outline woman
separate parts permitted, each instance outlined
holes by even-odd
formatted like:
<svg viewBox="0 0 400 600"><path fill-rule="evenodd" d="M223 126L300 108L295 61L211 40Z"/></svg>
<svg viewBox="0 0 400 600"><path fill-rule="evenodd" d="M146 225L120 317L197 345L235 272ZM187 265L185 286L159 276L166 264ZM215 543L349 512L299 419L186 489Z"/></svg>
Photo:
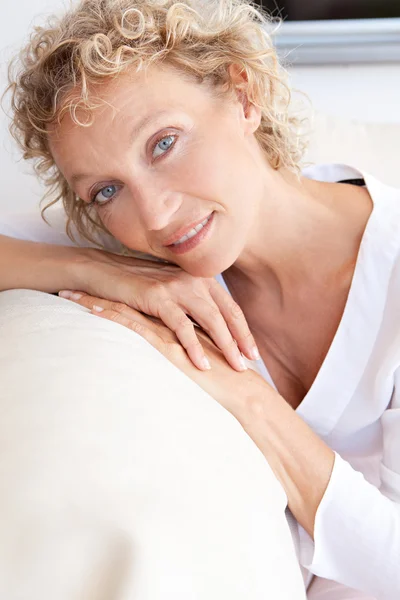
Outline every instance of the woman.
<svg viewBox="0 0 400 600"><path fill-rule="evenodd" d="M400 360L397 349L397 313L400 193L377 183L374 179L344 166L327 166L298 173L301 148L288 109L289 95L261 15L241 0L190 2L128 0L119 2L86 0L51 27L39 29L22 55L23 67L14 84L14 126L27 158L37 158L37 170L55 186L69 218L83 235L93 238L97 227L126 247L168 264L147 263L140 268L132 259L93 251L75 251L31 247L41 261L33 284L26 258L18 258L27 275L11 275L11 267L3 266L5 287L31 287L52 292L70 288L61 294L138 332L234 415L265 456L287 494L289 507L299 525L302 540L301 563L317 576L310 588L333 590L334 598L394 599L400 595L400 401L396 383ZM186 312L206 330L217 346L199 331L211 368L206 364ZM243 362L239 349L250 359L258 358L253 335L261 356L258 375ZM2 239L16 256L24 251L20 242ZM119 287L110 291L105 282L107 272ZM100 282L97 276L101 262L105 266ZM224 362L218 346L235 369ZM228 305L227 290L236 302ZM69 265L62 274L59 265Z"/></svg>

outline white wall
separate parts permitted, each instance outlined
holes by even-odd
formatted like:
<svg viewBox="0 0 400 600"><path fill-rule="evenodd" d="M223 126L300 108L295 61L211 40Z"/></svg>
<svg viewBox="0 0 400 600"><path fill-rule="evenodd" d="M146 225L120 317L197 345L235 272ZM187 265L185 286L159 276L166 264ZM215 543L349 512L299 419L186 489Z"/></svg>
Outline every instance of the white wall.
<svg viewBox="0 0 400 600"><path fill-rule="evenodd" d="M300 67L294 67L290 69L292 86L297 88L307 93L311 99L314 107L321 112L337 116L357 119L369 122L386 123L395 122L400 124L400 64L380 64L376 65L363 65Z"/></svg>
<svg viewBox="0 0 400 600"><path fill-rule="evenodd" d="M68 5L68 0L0 0L0 21L1 25L0 52L0 95L4 92L7 82L7 66L9 61L27 37L33 26L40 23L44 15L53 13ZM8 120L1 110L0 117L0 173L1 179L0 212L19 212L27 206L36 207L42 194L42 188L31 174L30 166L21 162L19 153L16 149L15 144L8 131ZM3 107L7 108L6 100Z"/></svg>
<svg viewBox="0 0 400 600"><path fill-rule="evenodd" d="M292 84L308 94L317 110L330 114L377 122L400 122L400 65L362 65L358 66L300 67L291 69ZM37 207L43 189L30 173L30 166L18 160L19 155L7 129L7 120L2 113L0 119L0 173L1 179L0 212L18 212L27 207ZM43 15L56 11L69 4L69 0L0 0L1 41L0 46L0 94L6 86L6 65L26 37L33 24L39 24Z"/></svg>

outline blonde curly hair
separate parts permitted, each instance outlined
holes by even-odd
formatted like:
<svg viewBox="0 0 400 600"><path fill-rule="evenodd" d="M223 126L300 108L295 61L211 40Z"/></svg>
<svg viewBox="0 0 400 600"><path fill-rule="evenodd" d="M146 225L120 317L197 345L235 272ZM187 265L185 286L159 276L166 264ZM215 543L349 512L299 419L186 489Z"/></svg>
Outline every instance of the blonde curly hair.
<svg viewBox="0 0 400 600"><path fill-rule="evenodd" d="M176 68L200 82L208 82L218 90L229 84L229 65L236 64L245 72L247 79L246 91L249 101L262 108L262 120L255 136L273 168L287 167L296 171L305 147L298 129L299 122L289 111L291 93L286 81L287 74L280 65L269 32L274 24L263 12L244 0L83 0L60 18L53 17L43 26L35 28L29 42L11 64L9 73L12 113L11 132L21 147L24 159L33 159L35 172L49 188L44 198L54 198L42 211L61 200L68 218L67 231L72 238L72 223L84 238L97 244L96 231L105 229L94 211L76 195L57 167L49 148L48 126L59 122L67 110L78 125L90 126L97 101L93 92L94 84L116 77L122 72L132 68L141 69L161 62ZM78 110L84 108L88 117L83 124L79 121Z"/></svg>

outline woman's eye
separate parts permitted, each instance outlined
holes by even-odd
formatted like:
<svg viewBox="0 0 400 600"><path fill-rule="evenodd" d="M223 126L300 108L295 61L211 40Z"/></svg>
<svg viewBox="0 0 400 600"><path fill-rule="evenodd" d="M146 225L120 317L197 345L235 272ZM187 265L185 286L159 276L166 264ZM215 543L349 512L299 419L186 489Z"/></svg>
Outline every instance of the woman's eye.
<svg viewBox="0 0 400 600"><path fill-rule="evenodd" d="M108 202L113 199L115 195L118 190L118 186L114 185L108 185L100 190L93 198L93 202L97 203L98 204L104 204Z"/></svg>
<svg viewBox="0 0 400 600"><path fill-rule="evenodd" d="M177 137L173 135L169 135L161 139L156 145L153 151L153 157L156 158L161 155L168 151L174 144L176 138Z"/></svg>

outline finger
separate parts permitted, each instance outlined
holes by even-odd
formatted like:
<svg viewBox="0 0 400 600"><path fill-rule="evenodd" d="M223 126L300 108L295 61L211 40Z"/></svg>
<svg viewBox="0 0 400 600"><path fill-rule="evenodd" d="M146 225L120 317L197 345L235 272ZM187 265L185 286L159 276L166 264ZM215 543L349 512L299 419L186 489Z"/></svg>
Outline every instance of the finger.
<svg viewBox="0 0 400 600"><path fill-rule="evenodd" d="M89 309L92 313L125 326L131 329L149 341L152 345L165 354L165 337L174 336L174 329L170 326L156 318L144 314L122 303L111 301L81 293L74 293L70 292L68 297L75 302ZM194 339L188 339L188 336L181 334L188 348L188 354L195 366L202 370L207 370L211 368L210 364L205 355L204 350L196 335L192 334ZM186 321L190 324L189 320L180 308L174 306L181 312ZM180 314L175 320L175 324L181 316ZM183 347L182 341L178 339L178 340ZM160 349L163 347L164 351Z"/></svg>
<svg viewBox="0 0 400 600"><path fill-rule="evenodd" d="M160 352L164 353L165 342L155 329L146 326L144 322L145 318L139 313L141 320L131 318L120 312L110 309L104 309L100 306L94 305L92 309L92 314L119 324L129 329L142 337Z"/></svg>
<svg viewBox="0 0 400 600"><path fill-rule="evenodd" d="M91 310L95 304L98 307L123 314L126 318L136 319L143 314L135 309L130 307L123 303L112 301L97 297L81 292L64 291L59 293L60 296L69 299L82 306Z"/></svg>
<svg viewBox="0 0 400 600"><path fill-rule="evenodd" d="M211 368L210 364L205 354L203 347L194 332L194 327L183 311L173 303L171 302L169 308L165 313L165 317L160 316L164 324L169 328L170 332L174 332L181 344L187 352L194 365L201 370L207 370ZM152 321L157 328L157 320L147 315L145 316L138 311L122 303L107 300L79 292L64 291L58 294L75 302L104 317L104 312L108 316L112 316L112 320L119 322L117 315L124 319L123 324L128 325L126 319L134 322L141 323L145 326L145 322ZM176 334L179 329L180 337Z"/></svg>
<svg viewBox="0 0 400 600"><path fill-rule="evenodd" d="M58 295L63 298L76 302L77 302L81 299L84 294L85 293L78 291L66 290L62 290L58 292Z"/></svg>
<svg viewBox="0 0 400 600"><path fill-rule="evenodd" d="M246 365L236 343L231 334L216 304L212 301L208 301L202 298L196 298L191 300L190 309L186 304L184 308L207 333L222 352L229 363L235 370L242 371L247 369ZM182 317L181 321L183 328L183 334L186 329L186 324ZM177 337L181 340L181 331L175 330ZM189 320L183 310L177 307L185 316Z"/></svg>
<svg viewBox="0 0 400 600"><path fill-rule="evenodd" d="M215 280L215 284L210 285L210 293L227 325L232 336L236 341L240 350L245 356L251 360L256 360L260 359L260 354L253 336L250 330L243 312L239 305L233 299L227 291Z"/></svg>
<svg viewBox="0 0 400 600"><path fill-rule="evenodd" d="M159 316L168 328L173 331L181 344L185 349L189 357L195 366L201 370L209 370L211 366L207 358L203 347L198 338L193 324L183 310L172 301L167 301L163 306L159 312Z"/></svg>

